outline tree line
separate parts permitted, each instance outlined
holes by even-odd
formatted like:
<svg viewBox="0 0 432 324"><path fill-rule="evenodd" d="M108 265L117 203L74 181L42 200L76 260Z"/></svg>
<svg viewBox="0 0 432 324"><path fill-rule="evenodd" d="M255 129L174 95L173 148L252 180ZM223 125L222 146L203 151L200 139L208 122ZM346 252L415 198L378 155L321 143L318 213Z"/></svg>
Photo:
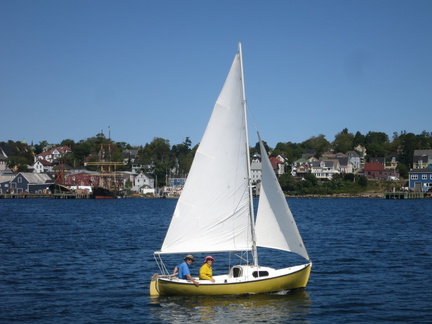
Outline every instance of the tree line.
<svg viewBox="0 0 432 324"><path fill-rule="evenodd" d="M424 131L420 134L415 134L404 131L399 133L395 132L391 140L386 133L371 131L364 135L357 131L354 135L346 128L337 134L332 142L328 141L324 135L314 136L301 143L280 142L273 148L264 143L268 151L272 156L283 155L291 162L299 159L307 151L311 151L318 158L324 153L329 151L345 153L349 151L355 151L360 145L366 149L366 162L375 157L385 157L391 155L397 155L398 167L401 177L406 177L410 168L412 167L414 150L432 149L432 133ZM190 138L186 137L185 141L171 146L169 140L156 137L151 142L141 146L132 146L125 142L116 142L106 137L102 132L95 136L76 142L70 139L66 139L54 146L69 146L72 150L61 159L63 163L75 168L83 166L85 162L97 162L100 158L99 154L101 146L110 145L110 159L114 162L124 161L123 150L138 150L138 159L135 163L143 166L143 171L151 173L160 185L165 184L165 179L167 175L187 176L198 145L192 146ZM40 154L48 144L47 140L31 146L25 143L10 140L6 142L0 142L0 146L12 147L13 151L6 161L8 168L17 171L27 171L27 166L33 164L35 154ZM131 171L133 161L129 160L125 165L118 168L119 171ZM259 151L259 146L257 142L251 149L251 156ZM88 170L96 170L96 166L88 166ZM284 187L289 188L289 184Z"/></svg>

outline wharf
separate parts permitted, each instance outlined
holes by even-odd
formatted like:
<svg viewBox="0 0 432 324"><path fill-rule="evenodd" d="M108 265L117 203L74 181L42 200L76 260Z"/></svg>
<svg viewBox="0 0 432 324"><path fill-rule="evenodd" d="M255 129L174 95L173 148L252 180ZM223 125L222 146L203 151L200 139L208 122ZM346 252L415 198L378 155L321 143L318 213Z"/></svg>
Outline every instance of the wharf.
<svg viewBox="0 0 432 324"><path fill-rule="evenodd" d="M384 199L420 199L425 198L425 194L422 192L387 192L384 197L386 198Z"/></svg>
<svg viewBox="0 0 432 324"><path fill-rule="evenodd" d="M20 194L0 194L0 199L31 199L40 198L61 199L89 199L90 195L88 194L74 193L67 193L45 194L36 194L22 193Z"/></svg>

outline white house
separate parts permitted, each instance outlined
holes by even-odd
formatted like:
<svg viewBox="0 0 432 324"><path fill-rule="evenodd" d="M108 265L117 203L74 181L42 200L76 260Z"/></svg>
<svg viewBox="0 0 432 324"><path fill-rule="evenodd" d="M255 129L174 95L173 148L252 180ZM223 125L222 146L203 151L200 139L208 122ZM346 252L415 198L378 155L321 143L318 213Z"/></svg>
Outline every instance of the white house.
<svg viewBox="0 0 432 324"><path fill-rule="evenodd" d="M349 160L353 167L353 171L355 171L361 168L361 158L359 154L355 151L349 151L345 154L348 156Z"/></svg>
<svg viewBox="0 0 432 324"><path fill-rule="evenodd" d="M41 173L52 172L53 170L53 164L45 160L38 160L33 164L32 169L33 167L33 173Z"/></svg>
<svg viewBox="0 0 432 324"><path fill-rule="evenodd" d="M66 153L71 152L71 148L68 146L57 146L59 147L54 147L45 152L39 153L41 154L36 155L35 160L35 161L40 160L44 160L49 162L52 163L57 159L65 155Z"/></svg>
<svg viewBox="0 0 432 324"><path fill-rule="evenodd" d="M146 173L141 172L135 177L134 181L134 185L133 190L135 191L139 191L142 187L147 188L154 189L155 184L154 182L154 178L150 175Z"/></svg>
<svg viewBox="0 0 432 324"><path fill-rule="evenodd" d="M256 182L260 182L262 178L262 167L261 158L259 154L254 154L253 158L252 156L251 169L251 173L252 181L256 183Z"/></svg>
<svg viewBox="0 0 432 324"><path fill-rule="evenodd" d="M312 162L311 173L315 175L315 177L319 180L332 180L334 174L339 174L340 172L340 168L339 161L337 160L332 160L328 159L330 160L325 160L314 162Z"/></svg>

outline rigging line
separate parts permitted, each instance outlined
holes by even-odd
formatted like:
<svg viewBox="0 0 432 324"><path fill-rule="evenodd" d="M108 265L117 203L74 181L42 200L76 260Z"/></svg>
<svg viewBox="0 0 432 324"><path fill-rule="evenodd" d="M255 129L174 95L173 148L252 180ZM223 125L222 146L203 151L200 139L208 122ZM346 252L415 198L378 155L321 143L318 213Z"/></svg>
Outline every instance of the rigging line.
<svg viewBox="0 0 432 324"><path fill-rule="evenodd" d="M250 108L249 102L247 108L248 119L255 130L257 134L258 133L259 135L259 132L256 124L255 121L252 110Z"/></svg>

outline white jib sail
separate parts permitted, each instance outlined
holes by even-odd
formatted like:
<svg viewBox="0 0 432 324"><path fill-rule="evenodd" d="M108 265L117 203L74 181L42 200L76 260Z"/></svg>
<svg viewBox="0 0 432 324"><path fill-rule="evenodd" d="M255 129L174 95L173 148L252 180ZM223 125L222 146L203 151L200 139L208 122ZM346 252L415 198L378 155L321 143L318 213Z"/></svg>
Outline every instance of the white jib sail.
<svg viewBox="0 0 432 324"><path fill-rule="evenodd" d="M258 246L283 250L290 251L299 254L309 261L309 257L292 214L287 203L286 198L280 186L261 139L260 140L260 145L262 164L262 178L259 203L255 228L257 244Z"/></svg>
<svg viewBox="0 0 432 324"><path fill-rule="evenodd" d="M222 90L214 107L213 112L201 142L197 151L185 186L179 199L163 244L160 253L190 253L226 251L245 251L251 249L251 241L249 211L249 200L247 167L248 159L246 152L245 118L242 101L242 85L239 54L237 54L232 65Z"/></svg>

